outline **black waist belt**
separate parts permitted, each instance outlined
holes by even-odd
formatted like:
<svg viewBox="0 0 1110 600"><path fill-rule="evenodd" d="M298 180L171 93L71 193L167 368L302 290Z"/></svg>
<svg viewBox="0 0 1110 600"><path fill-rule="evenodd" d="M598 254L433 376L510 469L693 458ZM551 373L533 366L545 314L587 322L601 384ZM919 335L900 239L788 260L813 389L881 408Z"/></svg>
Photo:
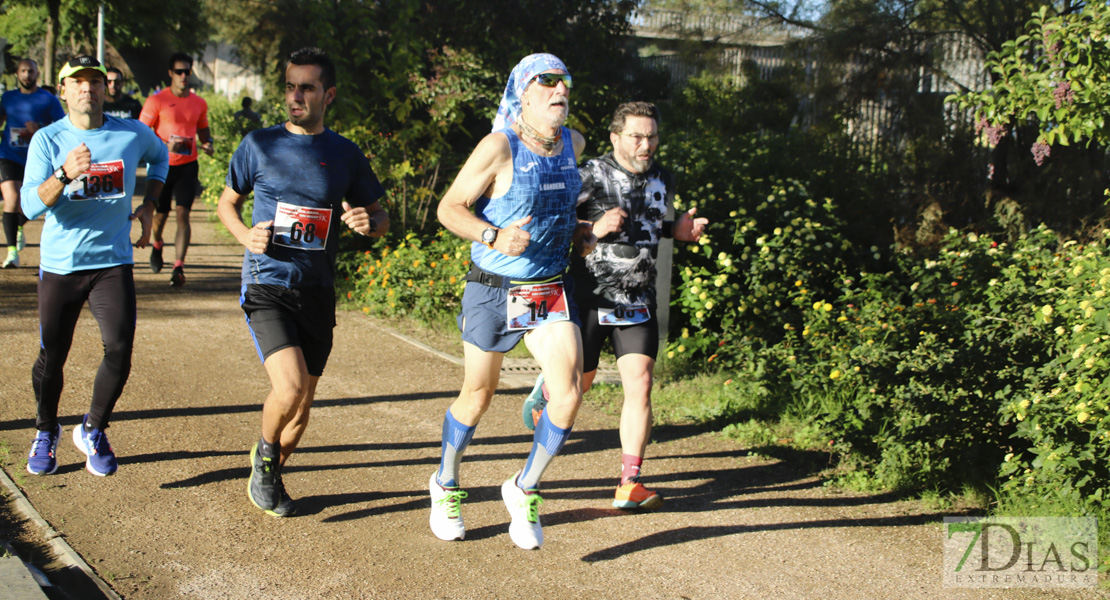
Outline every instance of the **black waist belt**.
<svg viewBox="0 0 1110 600"><path fill-rule="evenodd" d="M562 279L563 274L559 273L550 277L539 279L513 279L485 271L472 264L465 278L466 281L479 283L491 287L507 289L513 287L521 285L540 284L556 282Z"/></svg>

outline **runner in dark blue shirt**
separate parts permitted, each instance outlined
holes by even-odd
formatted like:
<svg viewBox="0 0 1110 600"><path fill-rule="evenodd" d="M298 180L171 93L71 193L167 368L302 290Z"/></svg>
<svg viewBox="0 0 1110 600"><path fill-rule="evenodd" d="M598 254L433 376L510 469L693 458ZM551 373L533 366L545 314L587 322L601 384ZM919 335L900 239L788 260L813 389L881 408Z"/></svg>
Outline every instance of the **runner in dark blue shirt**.
<svg viewBox="0 0 1110 600"><path fill-rule="evenodd" d="M316 387L330 353L335 322L334 261L341 227L345 226L360 234L379 237L388 232L388 217L379 202L385 192L359 147L322 125L326 107L335 99L335 67L327 55L317 48L306 48L291 54L286 69L285 99L289 120L283 124L249 133L234 154L217 211L222 222L246 249L243 261L241 302L254 343L273 386L263 405L261 440L250 450L252 470L247 493L252 503L272 516L287 517L296 513L295 503L285 491L281 476L282 468L307 426ZM249 193L255 193L251 226L244 224L240 211Z"/></svg>

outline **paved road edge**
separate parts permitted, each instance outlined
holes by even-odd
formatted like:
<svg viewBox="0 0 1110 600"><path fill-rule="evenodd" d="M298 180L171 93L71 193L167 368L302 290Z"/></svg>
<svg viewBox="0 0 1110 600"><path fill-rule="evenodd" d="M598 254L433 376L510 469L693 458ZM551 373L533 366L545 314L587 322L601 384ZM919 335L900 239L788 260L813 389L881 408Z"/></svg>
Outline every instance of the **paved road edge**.
<svg viewBox="0 0 1110 600"><path fill-rule="evenodd" d="M111 600L122 600L120 596L113 590L100 578L74 549L67 543L60 533L51 526L37 511L4 469L0 469L0 482L12 497L12 501L18 513L33 523L42 535L44 540L49 544L56 558L66 566L80 571L93 582L105 597Z"/></svg>

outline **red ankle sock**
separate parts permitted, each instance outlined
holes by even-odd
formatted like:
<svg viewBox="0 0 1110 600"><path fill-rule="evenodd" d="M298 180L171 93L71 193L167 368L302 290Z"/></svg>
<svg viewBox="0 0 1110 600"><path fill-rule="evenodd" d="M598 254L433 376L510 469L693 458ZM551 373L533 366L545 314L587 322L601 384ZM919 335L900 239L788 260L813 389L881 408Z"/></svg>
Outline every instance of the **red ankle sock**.
<svg viewBox="0 0 1110 600"><path fill-rule="evenodd" d="M622 454L621 485L627 483L632 479L639 476L643 458L637 456L626 454Z"/></svg>
<svg viewBox="0 0 1110 600"><path fill-rule="evenodd" d="M160 250L163 248L164 242L152 242L152 247L158 250Z"/></svg>
<svg viewBox="0 0 1110 600"><path fill-rule="evenodd" d="M184 261L182 260L176 260L174 264L174 268L181 267L183 267Z"/></svg>

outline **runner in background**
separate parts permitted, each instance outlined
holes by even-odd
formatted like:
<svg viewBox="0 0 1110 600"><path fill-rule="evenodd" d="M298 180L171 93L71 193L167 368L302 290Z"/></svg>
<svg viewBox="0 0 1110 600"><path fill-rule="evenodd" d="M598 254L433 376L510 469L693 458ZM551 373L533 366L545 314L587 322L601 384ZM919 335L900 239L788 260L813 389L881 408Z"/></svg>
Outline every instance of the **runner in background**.
<svg viewBox="0 0 1110 600"><path fill-rule="evenodd" d="M0 121L4 122L3 136L0 140L0 191L3 197L3 227L7 243L7 254L2 264L3 268L19 268L19 253L26 244L22 226L26 219L20 209L20 192L23 182L28 147L34 133L42 127L65 117L65 112L57 98L50 92L39 87L37 83L39 72L37 64L31 59L25 58L19 62L17 70L17 88L6 92L0 97Z"/></svg>
<svg viewBox="0 0 1110 600"><path fill-rule="evenodd" d="M104 107L104 113L112 117L121 118L138 119L144 105L137 100L122 91L126 82L120 69L113 67L107 67L107 89Z"/></svg>
<svg viewBox="0 0 1110 600"><path fill-rule="evenodd" d="M139 119L153 129L166 144L170 155L170 170L163 188L154 222L150 268L156 274L163 268L163 231L171 206L175 204L177 227L175 238L175 259L170 285L178 288L185 284L184 264L191 237L190 213L199 185L198 147L209 155L213 154L213 143L208 126L206 102L188 88L188 81L192 71L193 59L184 53L175 53L170 59L168 72L171 82L169 87L147 98Z"/></svg>

